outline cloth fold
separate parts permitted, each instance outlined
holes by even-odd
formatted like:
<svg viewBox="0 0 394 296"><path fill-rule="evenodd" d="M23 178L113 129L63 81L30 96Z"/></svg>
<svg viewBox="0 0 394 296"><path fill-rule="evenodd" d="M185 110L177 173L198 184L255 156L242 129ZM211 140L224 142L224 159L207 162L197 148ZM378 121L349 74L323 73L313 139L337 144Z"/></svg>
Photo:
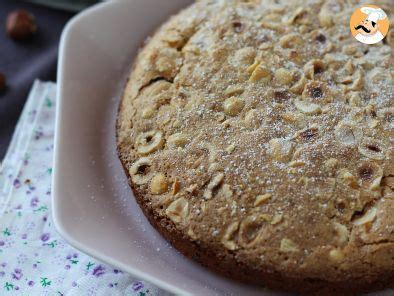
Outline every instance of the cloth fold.
<svg viewBox="0 0 394 296"><path fill-rule="evenodd" d="M117 269L101 263L69 246L57 233L52 222L51 213L51 183L56 95L56 87L55 83L35 81L17 126L7 153L0 167L0 295L136 295L140 296L166 294L155 287L140 281Z"/></svg>

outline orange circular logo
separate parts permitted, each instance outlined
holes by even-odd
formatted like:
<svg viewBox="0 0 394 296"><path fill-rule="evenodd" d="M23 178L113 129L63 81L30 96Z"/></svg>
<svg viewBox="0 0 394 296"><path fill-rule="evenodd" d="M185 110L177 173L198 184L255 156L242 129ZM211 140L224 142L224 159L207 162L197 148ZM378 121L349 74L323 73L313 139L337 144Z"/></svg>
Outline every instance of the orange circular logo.
<svg viewBox="0 0 394 296"><path fill-rule="evenodd" d="M350 22L350 29L353 36L360 42L366 44L375 44L381 41L387 35L389 27L389 21L386 13L379 7L375 5L364 5L356 10L351 17Z"/></svg>

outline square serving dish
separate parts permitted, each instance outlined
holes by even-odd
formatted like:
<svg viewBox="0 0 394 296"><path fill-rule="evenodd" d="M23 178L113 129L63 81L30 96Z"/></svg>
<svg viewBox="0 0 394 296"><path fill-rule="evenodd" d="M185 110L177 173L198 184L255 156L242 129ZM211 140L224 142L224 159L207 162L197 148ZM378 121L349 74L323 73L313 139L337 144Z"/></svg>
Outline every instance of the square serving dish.
<svg viewBox="0 0 394 296"><path fill-rule="evenodd" d="M170 246L149 223L136 203L116 154L115 133L115 121L120 96L133 60L143 41L167 18L192 2L188 0L130 0L126 1L109 1L95 6L83 12L71 20L66 27L61 38L58 72L58 103L56 129L53 186L53 212L55 224L60 234L74 247L100 260L173 293L187 295L272 295L277 294L260 288L237 283L217 275L186 258Z"/></svg>
<svg viewBox="0 0 394 296"><path fill-rule="evenodd" d="M119 100L133 61L143 41L171 15L175 14L192 2L191 0L112 0L95 6L74 17L65 28L61 39L58 70L58 96L53 183L53 217L57 229L67 242L83 252L170 292L185 295L284 295L254 286L245 285L230 280L213 273L196 263L186 258L169 245L149 223L136 203L116 153L115 124ZM393 290L370 295L393 295Z"/></svg>

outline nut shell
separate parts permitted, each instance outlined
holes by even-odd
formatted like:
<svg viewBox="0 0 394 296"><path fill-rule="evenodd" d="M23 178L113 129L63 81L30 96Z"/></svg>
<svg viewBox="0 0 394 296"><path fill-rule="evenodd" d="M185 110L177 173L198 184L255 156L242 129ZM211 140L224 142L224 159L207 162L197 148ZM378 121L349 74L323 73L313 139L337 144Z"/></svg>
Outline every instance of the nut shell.
<svg viewBox="0 0 394 296"><path fill-rule="evenodd" d="M13 39L18 40L23 40L31 38L37 31L37 27L34 16L29 12L25 10L17 10L10 13L7 18L6 23L6 31L7 35Z"/></svg>
<svg viewBox="0 0 394 296"><path fill-rule="evenodd" d="M6 88L6 76L4 74L0 73L0 92L4 91Z"/></svg>

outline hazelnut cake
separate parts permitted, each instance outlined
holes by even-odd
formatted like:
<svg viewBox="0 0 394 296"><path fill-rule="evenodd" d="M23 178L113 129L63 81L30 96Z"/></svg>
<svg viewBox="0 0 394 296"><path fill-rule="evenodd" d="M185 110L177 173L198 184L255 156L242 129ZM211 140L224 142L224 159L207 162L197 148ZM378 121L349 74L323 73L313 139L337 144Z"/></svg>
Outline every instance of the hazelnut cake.
<svg viewBox="0 0 394 296"><path fill-rule="evenodd" d="M182 253L208 267L234 279L278 289L304 294L329 295L349 295L394 287L394 137L393 70L394 22L387 37L377 45L364 45L353 39L348 26L351 13L362 4L355 0L200 0L171 18L148 40L136 59L120 104L117 126L118 154L137 200L151 224ZM380 1L380 5L393 20L394 1Z"/></svg>

